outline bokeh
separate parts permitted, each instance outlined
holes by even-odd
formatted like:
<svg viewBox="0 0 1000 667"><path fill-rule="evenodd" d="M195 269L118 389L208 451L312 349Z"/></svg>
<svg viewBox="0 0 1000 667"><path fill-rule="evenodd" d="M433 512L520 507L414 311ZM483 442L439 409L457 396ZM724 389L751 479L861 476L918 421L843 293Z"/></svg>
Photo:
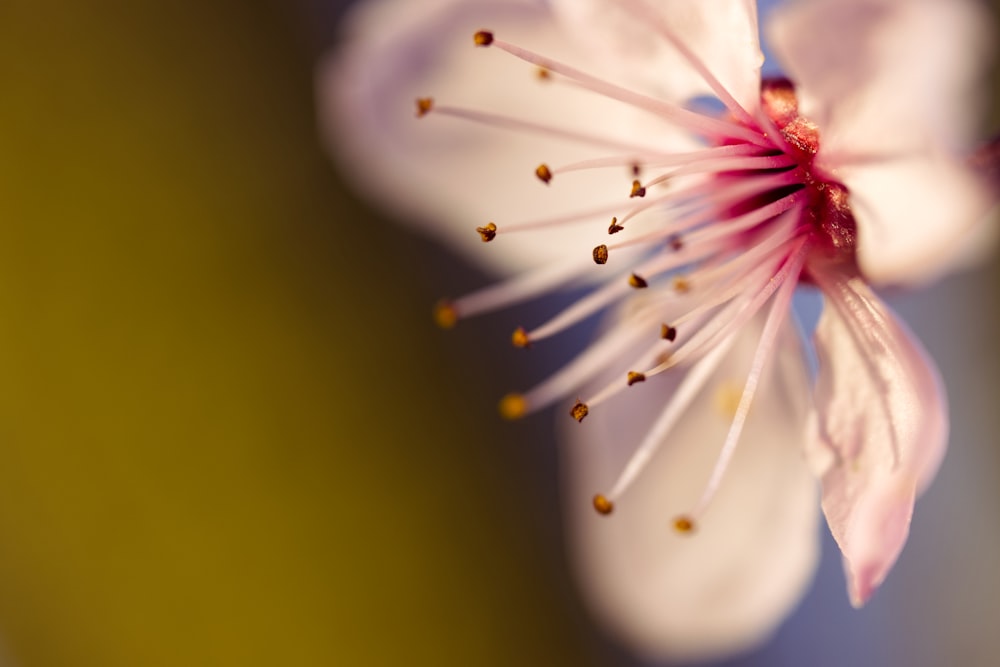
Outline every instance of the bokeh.
<svg viewBox="0 0 1000 667"><path fill-rule="evenodd" d="M314 64L333 40L342 2L261 0L5 0L0 6L0 665L24 667L172 665L629 665L632 659L590 622L567 571L559 514L558 472L549 413L512 425L495 417L495 398L554 367L558 359L525 359L505 347L510 318L486 317L447 334L433 328L428 312L437 297L485 284L490 278L363 204L347 189L318 141L313 90ZM1000 651L1000 428L998 363L1000 263L995 259L919 293L891 296L940 364L952 398L953 446L938 481L918 504L911 541L883 590L860 613L849 608L838 559L828 538L819 579L798 612L763 650L727 665L992 665Z"/></svg>

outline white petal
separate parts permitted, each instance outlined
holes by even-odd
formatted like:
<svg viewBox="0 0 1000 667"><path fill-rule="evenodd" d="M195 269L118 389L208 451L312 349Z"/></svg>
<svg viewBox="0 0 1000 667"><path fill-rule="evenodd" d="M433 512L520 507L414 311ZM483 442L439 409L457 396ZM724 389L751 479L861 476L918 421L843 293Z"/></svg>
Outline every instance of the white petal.
<svg viewBox="0 0 1000 667"><path fill-rule="evenodd" d="M635 483L624 493L610 517L597 516L590 503L593 493L607 491L672 395L684 371L679 369L630 388L613 402L597 406L582 424L568 423L563 436L572 555L592 611L640 653L650 657L702 658L733 653L763 641L793 608L812 576L818 553L818 517L815 481L803 460L801 447L809 386L793 332L785 332L771 370L765 374L738 449L718 492L692 536L677 535L671 526L675 516L691 509L700 496L725 437L733 415L723 406L739 395L761 328L750 325L665 441Z"/></svg>
<svg viewBox="0 0 1000 667"><path fill-rule="evenodd" d="M984 240L991 238L985 229L993 224L989 218L990 198L984 185L972 171L948 158L928 150L905 158L844 167L837 176L848 188L858 228L858 262L866 278L874 284L927 282L963 260L966 239L973 234Z"/></svg>
<svg viewBox="0 0 1000 667"><path fill-rule="evenodd" d="M691 49L743 108L753 113L759 105L760 70L763 60L759 42L756 3L750 0L661 0L652 4L648 0L609 2L602 0L552 0L553 8L567 27L585 43L593 55L618 66L618 76L634 85L641 85L646 91L677 101L713 93L706 82L642 13L638 6L646 7Z"/></svg>
<svg viewBox="0 0 1000 667"><path fill-rule="evenodd" d="M822 148L828 155L851 154L892 154L927 146L966 147L982 110L984 76L993 48L992 22L979 3L963 0L812 0L787 3L774 13L768 24L768 38L786 74L797 84L801 112L820 125Z"/></svg>
<svg viewBox="0 0 1000 667"><path fill-rule="evenodd" d="M819 372L816 390L818 421L811 436L810 450L827 461L822 474L823 506L830 528L842 550L852 604L863 605L885 578L906 542L915 497L929 484L937 470L946 447L948 425L946 400L936 370L920 345L893 314L859 278L822 274L815 276L828 301L816 332Z"/></svg>
<svg viewBox="0 0 1000 667"><path fill-rule="evenodd" d="M433 114L415 119L415 98L433 96L438 104L458 105L620 139L649 148L675 145L677 132L660 121L632 109L566 85L539 82L532 67L496 49L474 47L472 37L477 30L490 29L503 38L571 62L580 58L558 30L543 2L527 0L439 0L417 3L394 0L363 1L346 23L345 39L319 69L320 113L329 148L357 187L380 205L393 207L403 220L424 226L429 232L495 268L518 269L577 252L587 256L594 245L603 241L610 216L588 221L594 237L558 229L499 237L489 246L483 246L473 228L492 220L502 229L504 224L539 219L626 200L632 176L626 168L574 173L556 177L548 188L534 176L534 170L542 161L552 165L617 154L612 149L578 145L550 137L503 131Z"/></svg>

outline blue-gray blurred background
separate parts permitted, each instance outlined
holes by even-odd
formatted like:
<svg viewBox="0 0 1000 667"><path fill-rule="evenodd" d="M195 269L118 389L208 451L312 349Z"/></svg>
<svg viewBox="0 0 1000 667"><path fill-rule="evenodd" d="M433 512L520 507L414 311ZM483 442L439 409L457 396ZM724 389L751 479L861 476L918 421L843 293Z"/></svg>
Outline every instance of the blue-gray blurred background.
<svg viewBox="0 0 1000 667"><path fill-rule="evenodd" d="M508 425L494 414L497 395L538 378L555 359L523 359L504 346L511 319L491 316L445 334L430 325L429 308L438 297L485 284L489 277L362 204L341 183L317 139L313 94L313 65L333 40L341 3L334 0L4 0L0 5L0 664L17 666L254 665L630 665L630 658L589 621L569 578L562 546L551 414ZM892 297L941 366L952 399L953 445L937 482L919 503L909 544L888 582L865 610L850 610L838 559L829 538L819 578L801 607L766 648L728 665L985 665L1000 664L1000 383L998 367L1000 264L996 260L922 292Z"/></svg>

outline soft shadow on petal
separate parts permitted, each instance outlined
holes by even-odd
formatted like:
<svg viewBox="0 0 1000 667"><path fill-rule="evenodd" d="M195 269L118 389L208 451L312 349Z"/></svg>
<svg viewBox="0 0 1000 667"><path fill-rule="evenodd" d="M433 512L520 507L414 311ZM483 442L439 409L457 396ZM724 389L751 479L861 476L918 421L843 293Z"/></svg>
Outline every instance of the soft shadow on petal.
<svg viewBox="0 0 1000 667"><path fill-rule="evenodd" d="M815 0L786 3L772 14L767 26L767 37L787 75L797 83L801 112L821 126L823 152L837 165L841 155L864 154L889 155L930 146L952 149L967 148L972 133L977 129L987 86L982 84L994 50L993 21L980 4L967 0Z"/></svg>
<svg viewBox="0 0 1000 667"><path fill-rule="evenodd" d="M833 271L813 274L828 302L815 334L819 365L816 392L818 418L810 434L809 448L823 484L823 507L831 530L842 551L852 604L863 605L885 578L900 553L908 535L915 497L930 483L945 452L948 428L947 405L937 372L919 343L861 279Z"/></svg>
<svg viewBox="0 0 1000 667"><path fill-rule="evenodd" d="M762 326L759 322L746 328L633 486L620 498L611 517L597 516L589 501L594 493L607 491L655 420L663 413L684 373L681 368L628 389L612 403L599 406L581 424L567 423L561 435L565 467L565 493L571 542L570 553L592 611L637 652L651 658L706 659L747 649L765 640L798 602L813 574L818 553L818 513L816 483L803 459L801 446L809 389L799 346L790 327L783 334L778 353L764 377L741 442L720 489L692 535L678 535L672 527L675 516L690 510L701 494L726 434Z"/></svg>
<svg viewBox="0 0 1000 667"><path fill-rule="evenodd" d="M371 200L394 209L403 220L423 227L435 236L495 269L516 270L575 253L587 257L595 240L557 228L525 234L500 235L488 248L483 246L473 228L492 220L503 230L505 223L530 221L627 200L632 175L626 167L560 174L546 187L533 173L542 161L555 168L575 160L619 154L613 149L581 145L555 138L488 128L432 113L416 119L414 102L419 97L432 96L437 104L462 106L618 139L646 148L679 146L676 131L657 119L557 81L539 81L535 68L496 49L474 47L473 33L488 28L502 38L574 63L581 56L555 24L544 3L527 0L438 0L418 3L396 0L360 2L344 24L344 37L317 72L321 122L328 145L345 173ZM611 217L602 215L586 221L595 232L604 232Z"/></svg>
<svg viewBox="0 0 1000 667"><path fill-rule="evenodd" d="M605 0L552 0L553 10L573 33L594 53L618 67L617 75L633 85L639 85L647 92L678 102L697 96L713 94L707 84L673 46L656 30L654 25L633 8L638 2L609 2ZM748 0L663 0L656 2L643 1L705 64L711 72L745 109L753 113L759 105L760 70L763 60L759 42L756 3Z"/></svg>

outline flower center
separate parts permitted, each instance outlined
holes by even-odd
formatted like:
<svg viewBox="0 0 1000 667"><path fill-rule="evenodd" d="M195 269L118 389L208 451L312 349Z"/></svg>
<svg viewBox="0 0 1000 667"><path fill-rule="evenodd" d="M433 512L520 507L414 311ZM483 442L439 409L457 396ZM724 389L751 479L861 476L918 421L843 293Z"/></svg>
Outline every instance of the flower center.
<svg viewBox="0 0 1000 667"><path fill-rule="evenodd" d="M807 199L805 213L813 228L813 261L853 262L857 243L856 222L850 207L848 190L841 184L821 173L813 164L820 145L820 135L816 124L799 113L798 102L793 83L785 78L764 79L761 89L762 110L775 125L788 146L787 152L795 161Z"/></svg>

